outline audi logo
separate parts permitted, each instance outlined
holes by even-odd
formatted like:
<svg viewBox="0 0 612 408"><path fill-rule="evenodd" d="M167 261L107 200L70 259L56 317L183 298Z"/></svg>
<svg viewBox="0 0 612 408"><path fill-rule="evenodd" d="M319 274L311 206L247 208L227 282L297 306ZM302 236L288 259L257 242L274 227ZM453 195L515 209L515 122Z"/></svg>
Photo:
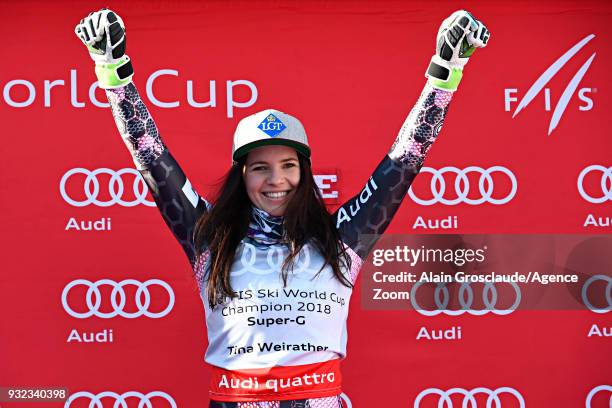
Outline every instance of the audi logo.
<svg viewBox="0 0 612 408"><path fill-rule="evenodd" d="M507 168L500 166L495 166L485 169L475 166L469 166L463 169L450 166L439 169L435 169L428 167L423 167L420 172L423 173L431 173L433 176L430 183L430 188L433 195L432 199L422 199L416 196L411 187L408 192L409 195L413 201L421 205L427 206L439 203L447 205L456 205L461 203L465 203L471 205L479 205L486 202L497 205L505 204L512 200L516 193L517 189L517 180L514 174ZM493 174L500 173L506 176L511 181L511 191L504 197L493 198L494 192ZM481 198L469 198L470 186L468 175L471 172L479 174L478 189ZM445 173L455 174L454 189L457 197L452 199L448 199L444 197L447 188L444 176Z"/></svg>
<svg viewBox="0 0 612 408"><path fill-rule="evenodd" d="M580 172L577 183L579 193L583 199L591 203L598 204L607 201L612 201L612 167L607 167L600 165L590 165ZM603 195L599 197L591 197L585 190L583 184L585 178L591 171L601 171L601 176L600 185Z"/></svg>
<svg viewBox="0 0 612 408"><path fill-rule="evenodd" d="M236 260L232 271L230 272L231 276L239 276L247 273L251 273L259 275L264 275L276 273L281 269L283 263L286 258L288 250L286 248L282 248L271 246L266 249L258 248L249 243L244 243L241 249L236 255ZM310 245L305 245L295 263L294 268L295 273L308 272L311 262ZM257 255L265 252L265 264L259 260Z"/></svg>
<svg viewBox="0 0 612 408"><path fill-rule="evenodd" d="M137 170L132 168L124 168L117 171L106 168L101 168L91 171L84 168L74 168L65 173L60 182L60 192L63 199L72 206L83 207L92 204L102 207L107 207L117 204L126 207L132 207L141 204L151 207L156 206L153 201L146 200L148 189L143 178ZM70 197L66 190L66 184L70 177L76 174L82 174L86 176L83 188L86 198L85 200L78 201ZM106 201L97 200L100 193L100 183L96 176L103 174L110 175L110 180L108 184L108 192L111 198ZM135 199L131 201L126 201L122 199L125 189L122 176L126 174L134 175L132 187Z"/></svg>
<svg viewBox="0 0 612 408"><path fill-rule="evenodd" d="M446 391L436 388L429 388L419 393L414 402L414 408L419 408L422 399L429 395L436 395L440 397L437 407L453 408L453 402L450 396L458 394L464 397L460 408L465 408L469 406L472 408L478 408L477 401L474 397L478 394L484 394L488 396L486 403L486 408L502 408L502 404L499 395L505 393L513 395L519 403L521 408L525 408L525 402L523 396L515 389L508 387L503 387L493 390L481 387L470 390L459 388L452 388Z"/></svg>
<svg viewBox="0 0 612 408"><path fill-rule="evenodd" d="M89 399L89 408L103 408L102 398L110 398L114 400L113 408L128 408L127 399L131 398L135 398L139 400L138 404L138 408L155 408L151 400L154 398L160 398L166 400L166 403L157 406L167 407L168 403L173 408L177 408L176 403L172 397L166 393L161 391L155 391L144 394L135 391L131 391L120 394L111 391L107 391L96 394L85 391L81 391L70 395L64 404L64 408L69 408L76 399L83 398Z"/></svg>
<svg viewBox="0 0 612 408"><path fill-rule="evenodd" d="M443 313L448 315L455 316L466 313L479 316L487 313L491 313L499 315L506 315L511 313L519 306L521 299L521 292L519 286L514 282L507 283L512 286L515 292L515 302L507 309L495 309L498 298L497 290L495 284L488 282L483 284L483 290L482 297L485 308L481 310L475 310L471 309L474 298L473 290L469 282L462 282L458 293L459 303L462 309L454 310L448 310L449 301L450 297L448 289L444 283L437 284L434 293L434 301L438 310L424 310L418 303L416 299L416 295L418 288L424 285L424 282L417 282L412 287L410 293L410 300L414 309L421 314L427 316L434 316Z"/></svg>
<svg viewBox="0 0 612 408"><path fill-rule="evenodd" d="M108 279L103 279L93 282L83 279L78 279L71 282L63 289L61 298L64 309L69 315L76 318L83 319L94 316L107 319L119 316L130 319L139 317L143 315L150 318L160 318L165 316L172 310L175 300L175 296L173 291L169 284L159 279L152 279L142 282L132 279L128 279L118 282ZM154 313L148 311L151 301L151 296L147 288L152 285L158 285L165 289L169 297L167 307L160 312ZM78 312L71 308L68 302L69 291L77 285L84 285L87 289L85 300L88 310L87 312ZM135 295L135 302L137 311L129 313L123 310L126 304L126 295L124 289L125 285L133 285L137 287ZM102 312L99 310L102 302L102 295L99 288L104 285L108 285L112 287L112 291L110 295L110 300L113 310L112 312ZM144 303L140 300L144 296Z"/></svg>
<svg viewBox="0 0 612 408"><path fill-rule="evenodd" d="M612 393L612 386L608 385L599 385L591 390L587 396L585 404L586 408L591 408L591 402L594 396L601 391L607 391ZM609 403L611 407L612 405L612 395L611 393Z"/></svg>
<svg viewBox="0 0 612 408"><path fill-rule="evenodd" d="M606 275L598 274L599 275L594 275L587 279L583 285L581 293L583 302L591 311L602 314L608 312L612 310L612 278ZM603 308L598 308L592 304L592 303L589 299L588 293L588 289L590 285L599 280L601 280L607 283L605 291L605 295L607 306Z"/></svg>

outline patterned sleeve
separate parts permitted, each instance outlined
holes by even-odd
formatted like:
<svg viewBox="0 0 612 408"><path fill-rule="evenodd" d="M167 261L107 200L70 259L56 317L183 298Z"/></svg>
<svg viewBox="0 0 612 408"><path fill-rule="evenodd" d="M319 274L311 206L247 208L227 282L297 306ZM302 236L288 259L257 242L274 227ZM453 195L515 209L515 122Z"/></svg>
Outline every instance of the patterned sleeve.
<svg viewBox="0 0 612 408"><path fill-rule="evenodd" d="M402 126L396 139L390 150L374 171L362 191L339 207L334 216L343 241L349 247L363 260L365 259L379 237L389 225L415 177L420 171L427 153L440 131L452 97L452 92L437 89L427 83L415 105Z"/></svg>
<svg viewBox="0 0 612 408"><path fill-rule="evenodd" d="M133 83L130 83L123 88L105 90L119 131L132 157L136 167L140 172L148 186L164 220L193 264L197 255L194 247L193 234L196 221L209 207L208 203L198 195L185 175L160 138L158 130L154 122Z"/></svg>

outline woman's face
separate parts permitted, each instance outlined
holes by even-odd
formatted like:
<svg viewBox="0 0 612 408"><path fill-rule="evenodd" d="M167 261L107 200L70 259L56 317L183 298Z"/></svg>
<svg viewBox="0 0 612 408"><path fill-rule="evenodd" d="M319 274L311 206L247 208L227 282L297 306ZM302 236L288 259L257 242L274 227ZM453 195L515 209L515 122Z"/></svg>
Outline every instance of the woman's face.
<svg viewBox="0 0 612 408"><path fill-rule="evenodd" d="M292 147L271 145L259 147L249 152L243 172L243 176L248 196L254 205L273 216L283 216L287 205L293 196L300 181L300 167L296 151Z"/></svg>

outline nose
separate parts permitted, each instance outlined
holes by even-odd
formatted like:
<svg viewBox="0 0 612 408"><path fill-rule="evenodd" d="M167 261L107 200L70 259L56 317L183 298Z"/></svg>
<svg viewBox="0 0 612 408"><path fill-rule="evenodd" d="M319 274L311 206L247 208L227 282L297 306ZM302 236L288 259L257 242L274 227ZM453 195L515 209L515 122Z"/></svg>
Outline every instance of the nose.
<svg viewBox="0 0 612 408"><path fill-rule="evenodd" d="M272 168L270 172L267 180L268 184L272 185L276 185L281 184L284 180L284 176L282 170L278 168Z"/></svg>

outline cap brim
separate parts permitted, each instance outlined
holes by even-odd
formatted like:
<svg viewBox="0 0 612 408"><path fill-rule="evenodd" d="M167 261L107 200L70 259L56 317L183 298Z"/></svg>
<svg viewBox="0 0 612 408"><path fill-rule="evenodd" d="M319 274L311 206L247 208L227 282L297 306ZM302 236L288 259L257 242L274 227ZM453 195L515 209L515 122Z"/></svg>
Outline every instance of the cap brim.
<svg viewBox="0 0 612 408"><path fill-rule="evenodd" d="M240 158L246 155L250 151L254 149L262 146L273 145L282 145L294 148L298 152L305 156L306 158L310 159L311 152L309 147L303 144L293 141L285 139L271 139L260 140L247 144L241 147L234 152L233 159L235 161Z"/></svg>

